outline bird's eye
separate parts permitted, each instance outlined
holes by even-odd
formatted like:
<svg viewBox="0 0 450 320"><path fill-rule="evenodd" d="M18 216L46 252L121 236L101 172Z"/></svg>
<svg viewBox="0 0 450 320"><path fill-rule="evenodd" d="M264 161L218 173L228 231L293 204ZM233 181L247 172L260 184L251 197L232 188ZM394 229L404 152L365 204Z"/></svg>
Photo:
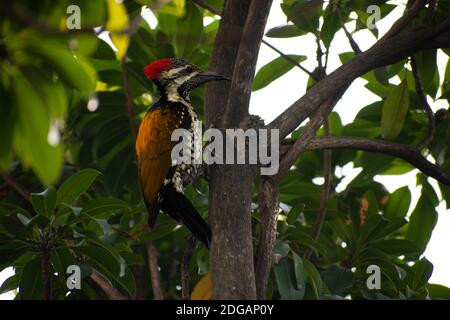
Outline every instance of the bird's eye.
<svg viewBox="0 0 450 320"><path fill-rule="evenodd" d="M191 66L187 66L185 70L186 70L187 73L190 73L194 71L194 68Z"/></svg>

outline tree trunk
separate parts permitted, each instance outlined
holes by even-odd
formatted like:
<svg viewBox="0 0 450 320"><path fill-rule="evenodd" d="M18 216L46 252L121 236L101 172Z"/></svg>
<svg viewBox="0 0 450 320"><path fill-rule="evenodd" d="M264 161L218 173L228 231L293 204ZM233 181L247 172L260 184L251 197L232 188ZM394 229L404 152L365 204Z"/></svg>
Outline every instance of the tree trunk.
<svg viewBox="0 0 450 320"><path fill-rule="evenodd" d="M254 176L250 167L245 165L218 165L213 167L211 171L210 198L210 207L209 211L212 229L213 239L211 249L211 264L213 288L213 299L256 299L251 223L251 193Z"/></svg>
<svg viewBox="0 0 450 320"><path fill-rule="evenodd" d="M212 299L256 299L256 292L252 236L251 213L252 188L255 175L254 165L213 165L210 170L209 213L212 229L211 264L213 290ZM233 79L230 84L212 84L208 85L205 99L207 126L226 128L237 128L248 114L249 102L258 53L272 0L228 0L225 6L221 23L215 42L210 69L221 73Z"/></svg>

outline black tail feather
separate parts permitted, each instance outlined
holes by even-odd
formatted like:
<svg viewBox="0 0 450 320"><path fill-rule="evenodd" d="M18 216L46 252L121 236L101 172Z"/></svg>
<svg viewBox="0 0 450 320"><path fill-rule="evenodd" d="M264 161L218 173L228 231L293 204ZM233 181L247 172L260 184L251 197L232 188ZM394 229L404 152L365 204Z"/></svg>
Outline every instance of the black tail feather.
<svg viewBox="0 0 450 320"><path fill-rule="evenodd" d="M209 248L211 239L211 231L208 225L191 203L189 199L185 197L182 193L177 192L172 186L167 186L162 193L162 200L160 204L160 209L168 214L177 221L181 221L192 233L195 237Z"/></svg>

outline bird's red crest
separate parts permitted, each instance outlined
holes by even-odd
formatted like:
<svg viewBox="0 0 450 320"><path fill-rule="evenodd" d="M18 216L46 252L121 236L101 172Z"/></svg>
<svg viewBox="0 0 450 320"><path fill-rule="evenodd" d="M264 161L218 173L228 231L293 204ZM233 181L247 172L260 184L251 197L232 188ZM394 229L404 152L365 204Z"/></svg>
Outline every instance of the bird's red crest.
<svg viewBox="0 0 450 320"><path fill-rule="evenodd" d="M173 60L169 59L160 59L145 67L144 70L145 75L150 79L154 79L158 77L161 73L169 68Z"/></svg>

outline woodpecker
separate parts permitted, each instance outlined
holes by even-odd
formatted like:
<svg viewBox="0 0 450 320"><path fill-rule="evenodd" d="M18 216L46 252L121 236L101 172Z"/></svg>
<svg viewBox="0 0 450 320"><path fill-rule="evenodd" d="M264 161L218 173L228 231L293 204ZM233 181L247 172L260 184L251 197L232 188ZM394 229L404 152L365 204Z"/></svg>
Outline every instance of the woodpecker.
<svg viewBox="0 0 450 320"><path fill-rule="evenodd" d="M159 210L165 212L178 222L182 222L193 234L196 238L209 247L211 236L210 228L183 192L185 188L195 177L200 165L188 164L175 164L171 158L171 152L177 141L171 141L172 132L176 129L183 128L193 133L194 123L199 117L189 98L190 91L207 82L213 81L226 80L224 76L214 72L204 72L194 65L182 59L160 59L145 67L144 72L147 78L154 82L160 93L160 99L149 108L140 126L136 142L136 150L139 175L142 192L149 216L148 221L150 228L153 229Z"/></svg>

